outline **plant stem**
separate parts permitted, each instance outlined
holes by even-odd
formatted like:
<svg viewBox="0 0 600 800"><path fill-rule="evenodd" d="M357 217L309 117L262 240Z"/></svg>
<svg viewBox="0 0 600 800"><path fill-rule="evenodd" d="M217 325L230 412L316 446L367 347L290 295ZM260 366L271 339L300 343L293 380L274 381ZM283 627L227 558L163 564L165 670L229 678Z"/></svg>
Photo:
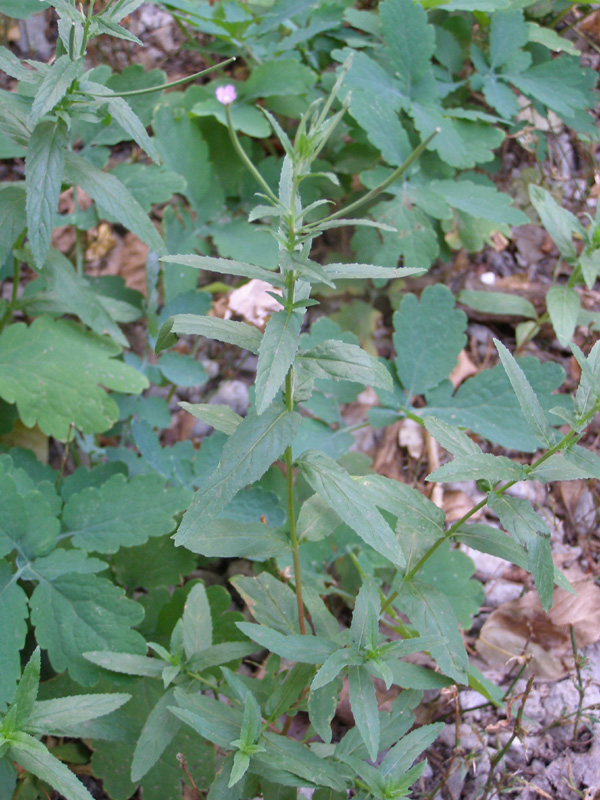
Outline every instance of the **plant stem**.
<svg viewBox="0 0 600 800"><path fill-rule="evenodd" d="M293 459L292 448L290 444L285 451L287 486L288 515L294 571L294 579L298 609L300 633L305 635L306 631L302 589L301 568L299 558L299 543L297 538L295 513ZM286 404L288 411L292 411L293 407L291 373L291 369L286 376Z"/></svg>
<svg viewBox="0 0 600 800"><path fill-rule="evenodd" d="M312 227L318 227L330 221L337 219L355 211L381 194L401 176L416 160L440 131L437 127L410 155L402 164L398 167L383 181L356 201L318 221L306 225L304 229L309 229Z"/></svg>
<svg viewBox="0 0 600 800"><path fill-rule="evenodd" d="M124 97L141 95L163 90L178 86L191 81L216 69L222 68L236 60L236 57L232 57L227 60L217 65L215 65L191 75L166 84L161 84L154 86L141 89L121 92L111 92L110 96ZM103 93L97 93L85 92L86 95L97 97L109 96Z"/></svg>
<svg viewBox="0 0 600 800"><path fill-rule="evenodd" d="M248 156L242 147L235 130L231 114L231 105L226 105L225 107L229 133L232 144L238 155L246 167L273 202L278 206L280 205L279 200Z"/></svg>

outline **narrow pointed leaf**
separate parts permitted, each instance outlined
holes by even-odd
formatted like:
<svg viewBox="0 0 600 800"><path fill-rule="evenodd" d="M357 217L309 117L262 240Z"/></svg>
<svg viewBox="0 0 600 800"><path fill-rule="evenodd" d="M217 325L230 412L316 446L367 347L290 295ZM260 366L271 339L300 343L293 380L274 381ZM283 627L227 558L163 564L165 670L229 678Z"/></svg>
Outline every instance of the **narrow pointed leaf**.
<svg viewBox="0 0 600 800"><path fill-rule="evenodd" d="M338 649L336 644L329 640L321 637L295 634L285 635L264 626L248 623L238 622L237 627L250 638L261 646L266 648L282 657L292 661L318 665L322 664Z"/></svg>
<svg viewBox="0 0 600 800"><path fill-rule="evenodd" d="M177 546L193 541L194 548L201 548L202 529L225 508L239 490L259 479L294 439L301 421L300 415L294 412L287 412L283 406L272 406L259 417L251 413L240 424L225 446L217 469L196 494L190 507L184 517L175 538Z"/></svg>
<svg viewBox="0 0 600 800"><path fill-rule="evenodd" d="M43 267L50 243L55 215L58 210L58 199L60 194L65 164L65 155L68 142L66 125L62 121L56 122L45 121L38 124L33 130L28 146L26 162L26 208L29 239L37 268Z"/></svg>
<svg viewBox="0 0 600 800"><path fill-rule="evenodd" d="M55 789L70 800L93 800L92 796L69 768L53 756L41 742L25 733L16 733L11 740L10 754L12 759L27 771L47 782Z"/></svg>
<svg viewBox="0 0 600 800"><path fill-rule="evenodd" d="M183 618L183 639L186 656L190 658L197 653L212 645L213 637L213 631L210 607L205 587L199 582L193 588L189 594L184 607Z"/></svg>
<svg viewBox="0 0 600 800"><path fill-rule="evenodd" d="M131 781L136 783L152 768L179 730L181 723L170 711L169 707L175 703L174 689L169 689L152 709L142 730L136 746L131 767Z"/></svg>
<svg viewBox="0 0 600 800"><path fill-rule="evenodd" d="M332 378L336 380L349 380L384 389L391 391L393 387L391 375L380 361L367 353L359 346L335 340L329 340L319 344L315 347L301 353L298 363L301 368L315 378Z"/></svg>
<svg viewBox="0 0 600 800"><path fill-rule="evenodd" d="M380 728L379 713L376 692L371 676L363 666L351 666L348 673L349 683L349 696L352 712L357 726L368 751L370 759L374 761L377 757L379 751L380 735Z"/></svg>
<svg viewBox="0 0 600 800"><path fill-rule="evenodd" d="M525 375L514 358L502 343L494 339L501 361L515 393L518 399L524 416L530 428L541 444L547 447L551 446L553 439L552 433L547 419L536 395Z"/></svg>
<svg viewBox="0 0 600 800"><path fill-rule="evenodd" d="M266 327L260 344L255 388L256 392L256 408L259 415L263 413L268 407L281 387L292 364L298 348L303 317L303 313L298 311L288 311L284 310L273 314Z"/></svg>
<svg viewBox="0 0 600 800"><path fill-rule="evenodd" d="M189 314L178 314L173 317L171 329L174 333L198 335L235 345L254 353L258 353L262 338L262 335L258 329L246 323L212 317Z"/></svg>
<svg viewBox="0 0 600 800"><path fill-rule="evenodd" d="M29 124L34 127L42 116L53 109L64 96L75 79L82 73L84 65L82 60L73 62L68 55L63 55L56 60L38 88L34 98L29 118Z"/></svg>
<svg viewBox="0 0 600 800"><path fill-rule="evenodd" d="M220 404L194 404L183 401L179 403L180 407L198 419L219 431L228 435L232 435L243 418L229 406Z"/></svg>
<svg viewBox="0 0 600 800"><path fill-rule="evenodd" d="M209 272L215 272L220 274L233 275L246 278L262 280L274 286L284 286L281 276L277 273L258 266L229 259L198 255L177 255L175 256L165 256L160 260L164 263L171 263L195 268Z"/></svg>
<svg viewBox="0 0 600 800"><path fill-rule="evenodd" d="M104 716L121 707L130 699L131 695L125 693L97 694L73 695L67 697L35 702L26 724L25 729L31 733L61 736L70 735L69 731L76 725Z"/></svg>
<svg viewBox="0 0 600 800"><path fill-rule="evenodd" d="M298 465L302 473L314 491L318 493L338 515L348 525L368 544L395 564L405 566L404 557L395 535L370 498L363 493L347 472L330 457L320 452L312 450L304 453L298 461Z"/></svg>

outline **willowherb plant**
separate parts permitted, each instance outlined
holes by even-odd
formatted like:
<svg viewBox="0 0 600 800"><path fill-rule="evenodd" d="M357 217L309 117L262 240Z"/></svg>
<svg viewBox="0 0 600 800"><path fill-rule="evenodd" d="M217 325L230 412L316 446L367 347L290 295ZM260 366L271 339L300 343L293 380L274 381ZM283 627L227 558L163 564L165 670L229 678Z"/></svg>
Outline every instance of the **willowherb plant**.
<svg viewBox="0 0 600 800"><path fill-rule="evenodd" d="M470 559L449 545L456 541L509 560L532 572L544 608L551 606L554 582L570 587L552 562L548 527L527 501L507 493L518 481L600 477L600 458L577 444L598 407L600 396L600 344L586 357L573 347L583 373L573 407L552 409L554 425L565 421L571 429L564 436L553 426L518 361L497 341L501 363L527 428L541 452L530 465L485 452L461 429L410 406L411 397L427 390L426 370L439 370L439 351L402 355L411 368L397 370L407 392L402 411L420 421L454 458L427 478L432 481L477 480L487 496L448 529L443 511L415 489L379 475L353 475L323 450L303 448L298 437L303 409L319 381L354 381L391 392L393 371L356 345L331 337L307 347L302 329L314 286L355 278L388 278L417 272L355 263L322 265L310 259L311 244L323 231L343 225L374 224L347 216L399 178L407 164L348 208L314 219L324 200L303 207L302 185L316 175L311 165L345 112L346 104L330 115L348 63L329 97L310 106L292 142L272 115L265 111L286 152L276 195L238 144L229 109L235 94L223 86L219 98L225 103L232 143L263 191L250 219L275 219L271 232L280 247L276 270L209 256L172 256L162 261L269 282L281 307L269 320L263 333L244 322L177 314L163 326L156 344L157 352L173 343L173 333L200 335L233 344L258 355L254 406L244 419L224 405L185 405L198 417L228 436L218 466L197 492L174 537L176 544L208 557L246 557L265 565L256 577L236 576L232 581L257 622L236 624L249 641L214 644L209 605L202 585L193 587L168 649L151 643L157 657L150 659L113 652L86 653L88 659L111 670L162 680L165 692L146 721L135 752L131 778L138 780L157 761L182 721L215 745L225 756L208 798L295 797L298 786L316 788L315 798L345 798L351 789L357 797L397 798L405 796L426 765L414 762L436 737L440 724L426 725L409 733L422 690L455 683L469 685L496 701L497 692L469 662L459 628L477 608L479 596L471 581ZM322 598L324 582L313 570L303 582L302 552L330 537L350 555L362 579L349 628L342 630ZM238 493L259 480L278 459L283 463L288 522L276 528L263 521L242 525L227 513L229 504ZM343 676L347 676L350 702L356 725L337 743L332 742L332 727ZM255 649L271 652L262 678L243 676L226 666ZM403 689L389 712L379 712L374 677ZM303 743L290 736L291 719L305 709L311 722ZM402 657L418 651L430 652L442 674L404 661ZM486 504L498 517L505 530L468 521ZM290 551L293 568L288 582L278 570L277 560ZM380 633L382 618L398 639ZM426 141L408 158L411 163L426 148Z"/></svg>

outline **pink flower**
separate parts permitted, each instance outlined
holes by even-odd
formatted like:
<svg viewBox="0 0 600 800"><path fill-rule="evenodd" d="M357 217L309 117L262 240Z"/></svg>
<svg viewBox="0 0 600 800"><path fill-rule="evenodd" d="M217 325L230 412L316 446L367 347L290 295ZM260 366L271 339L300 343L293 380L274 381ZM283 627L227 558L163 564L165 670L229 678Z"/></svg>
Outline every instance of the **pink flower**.
<svg viewBox="0 0 600 800"><path fill-rule="evenodd" d="M220 86L215 90L215 94L217 99L221 104L226 105L230 105L235 101L237 96L236 91L234 86L230 84L224 86Z"/></svg>

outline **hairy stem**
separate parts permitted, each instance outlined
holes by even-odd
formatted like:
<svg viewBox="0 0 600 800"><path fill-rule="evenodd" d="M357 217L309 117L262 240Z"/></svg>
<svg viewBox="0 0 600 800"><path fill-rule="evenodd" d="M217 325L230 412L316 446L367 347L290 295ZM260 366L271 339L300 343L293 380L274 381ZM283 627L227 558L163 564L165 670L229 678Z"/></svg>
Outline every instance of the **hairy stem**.
<svg viewBox="0 0 600 800"><path fill-rule="evenodd" d="M246 167L272 201L279 206L279 200L248 156L242 147L235 131L231 114L231 109L230 105L225 105L229 133L232 144L238 155Z"/></svg>

